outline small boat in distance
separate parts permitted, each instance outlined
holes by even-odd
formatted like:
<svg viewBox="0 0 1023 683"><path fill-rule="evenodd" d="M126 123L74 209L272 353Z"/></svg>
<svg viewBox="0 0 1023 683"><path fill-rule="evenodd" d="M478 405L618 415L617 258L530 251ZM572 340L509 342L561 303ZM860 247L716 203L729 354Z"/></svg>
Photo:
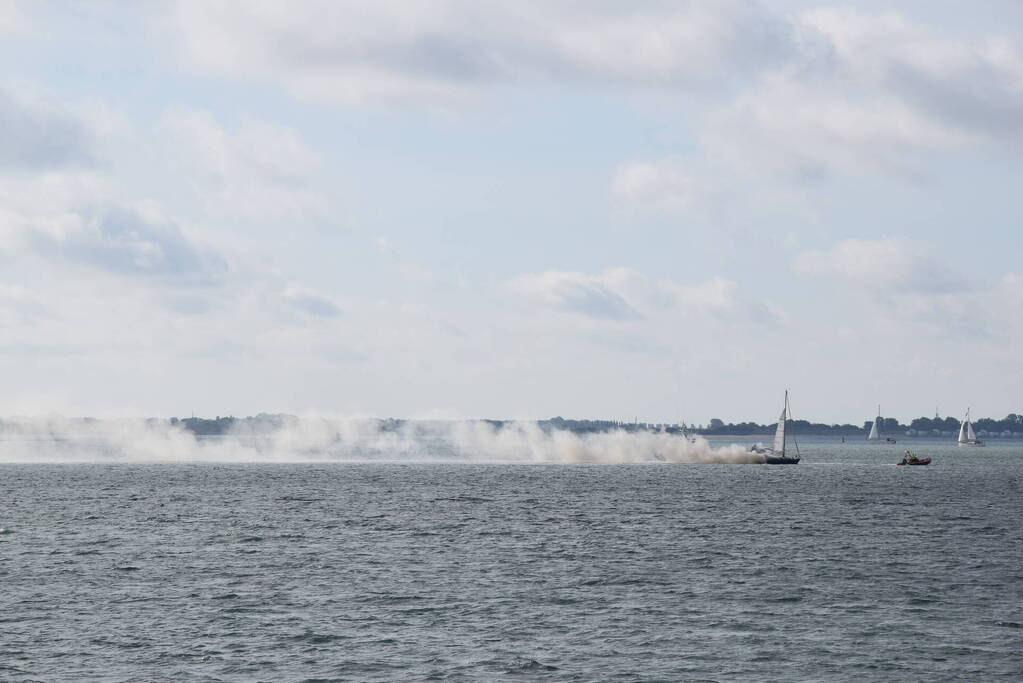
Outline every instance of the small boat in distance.
<svg viewBox="0 0 1023 683"><path fill-rule="evenodd" d="M785 394L783 409L778 422L772 449L758 444L751 447L750 452L764 456L766 464L798 464L800 460L798 445L793 437L793 441L796 452L794 457L786 455L786 444L787 440L786 429L786 424L789 414L788 393L786 389Z"/></svg>
<svg viewBox="0 0 1023 683"><path fill-rule="evenodd" d="M958 446L976 446L981 447L987 445L982 441L977 439L970 420L970 409L968 408L965 416L962 422L958 438Z"/></svg>
<svg viewBox="0 0 1023 683"><path fill-rule="evenodd" d="M931 458L919 458L907 449L901 462L896 464L900 466L923 466L931 464Z"/></svg>

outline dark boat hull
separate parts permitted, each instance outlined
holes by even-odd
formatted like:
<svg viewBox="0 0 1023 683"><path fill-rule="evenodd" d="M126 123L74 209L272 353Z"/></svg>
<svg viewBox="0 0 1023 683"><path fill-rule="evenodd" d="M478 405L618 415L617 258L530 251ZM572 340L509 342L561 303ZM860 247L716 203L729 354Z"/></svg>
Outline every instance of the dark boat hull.
<svg viewBox="0 0 1023 683"><path fill-rule="evenodd" d="M765 458L765 464L797 464L801 461L799 457L791 458L793 457L766 455Z"/></svg>
<svg viewBox="0 0 1023 683"><path fill-rule="evenodd" d="M928 465L932 462L930 458L926 458L915 461L901 462L897 463L898 466L923 466Z"/></svg>

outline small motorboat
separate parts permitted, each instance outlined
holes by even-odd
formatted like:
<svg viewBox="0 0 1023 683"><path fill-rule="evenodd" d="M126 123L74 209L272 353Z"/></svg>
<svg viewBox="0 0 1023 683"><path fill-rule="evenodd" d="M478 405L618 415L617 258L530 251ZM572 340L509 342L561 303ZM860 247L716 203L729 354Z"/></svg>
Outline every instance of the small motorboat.
<svg viewBox="0 0 1023 683"><path fill-rule="evenodd" d="M919 458L907 449L902 460L896 465L903 466L919 466L928 465L932 462L930 458Z"/></svg>

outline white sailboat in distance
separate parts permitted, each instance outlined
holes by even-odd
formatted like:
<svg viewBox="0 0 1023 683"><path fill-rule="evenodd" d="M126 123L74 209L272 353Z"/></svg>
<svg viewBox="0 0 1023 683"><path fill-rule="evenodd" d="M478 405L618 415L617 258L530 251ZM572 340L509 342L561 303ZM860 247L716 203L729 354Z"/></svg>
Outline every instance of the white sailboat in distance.
<svg viewBox="0 0 1023 683"><path fill-rule="evenodd" d="M882 418L881 415L880 404L878 404L878 412L867 437L867 441L879 441L882 439L881 432L881 422ZM896 443L896 439L892 437L884 437L884 440L888 443Z"/></svg>
<svg viewBox="0 0 1023 683"><path fill-rule="evenodd" d="M871 429L867 438L868 441L879 441L881 437L880 436L879 423L880 425L881 416L880 405L878 405L878 413L872 425Z"/></svg>
<svg viewBox="0 0 1023 683"><path fill-rule="evenodd" d="M976 438L970 419L970 409L968 408L965 416L961 424L958 440L958 446L985 446L984 442Z"/></svg>

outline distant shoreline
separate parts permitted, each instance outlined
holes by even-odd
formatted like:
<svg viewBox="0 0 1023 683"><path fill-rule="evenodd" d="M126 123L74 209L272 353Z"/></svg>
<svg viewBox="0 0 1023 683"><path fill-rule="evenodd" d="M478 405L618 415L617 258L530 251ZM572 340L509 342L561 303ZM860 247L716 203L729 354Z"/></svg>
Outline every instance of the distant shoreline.
<svg viewBox="0 0 1023 683"><path fill-rule="evenodd" d="M686 425L659 423L569 419L555 417L544 420L508 420L486 419L451 420L412 420L392 418L365 418L365 422L375 423L378 430L386 432L398 431L408 427L444 423L473 422L486 424L498 430L508 424L531 423L546 431L567 431L577 434L604 433L614 431L677 434L685 433L711 439L726 438L760 441L772 439L777 423L759 424L751 422L727 423L712 418L709 425ZM178 429L200 436L236 435L258 435L298 426L302 423L333 418L300 418L294 415L261 413L243 418L231 416L172 418L142 418L138 420L150 426ZM913 419L907 426L892 418L881 418L880 423L881 439L949 439L958 436L960 421L954 417ZM787 428L789 435L865 441L873 421L866 421L863 426L814 423L803 420L789 420ZM978 418L972 423L978 436L983 439L1023 439L1023 415L1010 414L1004 419ZM0 418L0 431L9 426L16 429L19 424L57 421L67 425L83 425L120 421L116 419L40 417L36 418Z"/></svg>

